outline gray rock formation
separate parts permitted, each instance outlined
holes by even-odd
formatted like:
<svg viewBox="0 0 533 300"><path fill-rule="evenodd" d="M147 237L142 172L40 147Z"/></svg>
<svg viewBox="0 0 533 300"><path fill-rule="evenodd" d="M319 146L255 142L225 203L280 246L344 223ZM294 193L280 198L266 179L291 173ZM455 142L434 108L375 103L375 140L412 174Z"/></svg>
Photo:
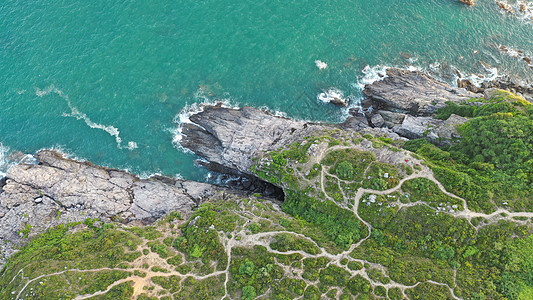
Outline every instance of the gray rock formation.
<svg viewBox="0 0 533 300"><path fill-rule="evenodd" d="M463 102L471 98L478 98L484 96L470 92L463 89L457 89L445 83L436 80L421 72L392 68L387 70L387 77L382 80L366 86L362 93L373 102L374 109L391 111L392 112L410 114L414 116L429 116L434 113L437 109L445 106L445 102L449 101L457 103Z"/></svg>
<svg viewBox="0 0 533 300"><path fill-rule="evenodd" d="M402 113L398 113L384 110L381 110L377 111L377 114L381 115L384 121L384 125L389 128L402 124L406 114Z"/></svg>
<svg viewBox="0 0 533 300"><path fill-rule="evenodd" d="M370 121L374 127L382 127L385 123L385 121L382 115L378 114L374 114L371 118Z"/></svg>
<svg viewBox="0 0 533 300"><path fill-rule="evenodd" d="M353 112L354 116L348 118L344 123L337 125L309 123L275 116L265 111L248 107L236 109L213 106L206 106L203 111L189 117L193 124L187 123L183 125L183 132L182 146L189 149L209 162L203 165L218 172L251 175L250 168L254 163L254 158L261 157L263 154L304 140L304 137L328 134L333 130L355 131L360 133L406 140L387 128L371 128L363 115Z"/></svg>
<svg viewBox="0 0 533 300"><path fill-rule="evenodd" d="M442 145L450 145L454 139L461 137L457 131L458 126L468 121L468 118L461 117L453 114L446 120L438 120L431 117L414 117L410 115L406 115L401 125L393 127L393 131L400 135L409 139L413 139L424 138L435 144Z"/></svg>
<svg viewBox="0 0 533 300"><path fill-rule="evenodd" d="M183 125L183 132L182 146L189 149L211 163L205 166L222 173L240 172L248 175L254 158L265 152L271 151L293 143L298 137L309 136L315 131L322 130L332 126L314 124L275 116L267 112L249 107L235 109L216 106L206 106L203 111L189 117L193 124L187 123Z"/></svg>
<svg viewBox="0 0 533 300"><path fill-rule="evenodd" d="M42 151L34 155L39 164L35 165L21 164L13 166L8 170L4 183L0 185L0 269L7 257L14 253L16 248L24 244L31 237L59 224L71 222L82 222L88 218L98 218L102 221L112 221L150 223L171 211L178 211L187 219L192 209L210 195L221 192L242 196L242 193L207 184L161 177L142 179L123 171L100 167L87 162L80 162L64 158L61 154L51 151Z"/></svg>

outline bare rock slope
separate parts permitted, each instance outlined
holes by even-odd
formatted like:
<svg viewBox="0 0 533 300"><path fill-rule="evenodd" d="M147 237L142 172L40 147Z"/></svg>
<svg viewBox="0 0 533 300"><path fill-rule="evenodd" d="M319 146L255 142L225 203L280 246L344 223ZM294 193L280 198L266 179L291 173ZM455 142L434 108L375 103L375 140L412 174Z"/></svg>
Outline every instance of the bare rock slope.
<svg viewBox="0 0 533 300"><path fill-rule="evenodd" d="M30 238L50 228L63 223L74 222L82 222L88 218L97 218L103 221L112 221L150 223L171 211L179 211L185 219L190 215L192 209L209 196L221 192L238 195L239 191L232 191L208 184L161 177L141 179L127 172L96 166L88 162L81 162L64 158L61 154L53 151L42 151L35 155L38 165L22 164L14 166L9 170L0 187L0 266L15 251L16 247L24 244Z"/></svg>
<svg viewBox="0 0 533 300"><path fill-rule="evenodd" d="M458 103L464 102L469 99L483 97L483 95L470 92L465 89L457 89L443 82L437 80L421 72L394 68L387 69L387 76L382 81L378 81L366 86L362 93L379 109L393 112L410 114L414 116L430 116L439 108L444 107L447 101Z"/></svg>

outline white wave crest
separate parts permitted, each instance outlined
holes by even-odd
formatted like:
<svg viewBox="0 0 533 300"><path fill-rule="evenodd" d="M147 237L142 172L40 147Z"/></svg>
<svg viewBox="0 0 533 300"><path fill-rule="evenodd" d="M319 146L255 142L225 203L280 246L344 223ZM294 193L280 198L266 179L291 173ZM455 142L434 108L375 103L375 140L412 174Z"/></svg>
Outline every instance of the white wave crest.
<svg viewBox="0 0 533 300"><path fill-rule="evenodd" d="M8 154L10 149L2 144L1 142L0 145L0 179L4 178L6 175L6 173L5 173L10 166L11 164L8 159Z"/></svg>
<svg viewBox="0 0 533 300"><path fill-rule="evenodd" d="M498 48L500 52L504 55L515 58L521 60L526 63L529 67L533 68L533 65L532 58L529 56L523 51L515 49L514 48L502 45L499 45Z"/></svg>
<svg viewBox="0 0 533 300"><path fill-rule="evenodd" d="M120 131L115 127L111 125L105 125L94 122L84 113L80 112L77 107L73 106L68 95L64 94L61 90L57 89L54 85L50 85L50 86L42 90L37 87L36 96L43 97L52 93L56 94L65 100L67 104L71 111L70 113L63 113L62 116L67 117L72 117L78 120L82 120L91 128L103 130L113 137L114 137L116 142L119 149L127 149L132 150L138 148L137 142L129 141L127 146L122 147L122 139L120 136Z"/></svg>
<svg viewBox="0 0 533 300"><path fill-rule="evenodd" d="M362 91L367 84L371 84L377 81L380 81L387 77L386 71L390 67L378 65L371 67L367 64L361 71L363 75L358 77L356 83L353 84L354 87Z"/></svg>
<svg viewBox="0 0 533 300"><path fill-rule="evenodd" d="M467 79L471 81L475 86L480 87L485 82L490 82L496 79L500 76L498 72L498 69L489 65L483 65L483 67L487 73L485 74L470 74L466 76L462 77L459 78L463 79Z"/></svg>
<svg viewBox="0 0 533 300"><path fill-rule="evenodd" d="M345 97L343 92L340 90L335 88L331 88L327 90L326 90L321 93L318 94L317 97L318 100L325 103L336 102L342 102L347 103L348 101Z"/></svg>
<svg viewBox="0 0 533 300"><path fill-rule="evenodd" d="M257 108L264 111L266 111L277 117L288 118L290 117L285 112L273 109L266 106L261 106Z"/></svg>
<svg viewBox="0 0 533 300"><path fill-rule="evenodd" d="M327 68L328 67L327 63L324 62L320 60L315 60L315 63L318 69L322 70Z"/></svg>
<svg viewBox="0 0 533 300"><path fill-rule="evenodd" d="M533 1L517 1L513 3L509 3L508 1L500 0L496 0L497 5L500 7L502 13L509 13L521 20L529 23L533 24Z"/></svg>
<svg viewBox="0 0 533 300"><path fill-rule="evenodd" d="M172 136L172 142L175 148L183 152L188 153L192 153L189 149L185 148L181 145L181 141L183 137L183 124L187 123L191 124L193 122L189 119L193 115L202 112L205 106L220 105L223 107L231 108L235 109L239 107L231 104L230 98L218 99L209 97L205 91L200 87L194 96L195 102L191 104L186 104L184 108L174 117L173 122L176 125L173 127L168 129Z"/></svg>

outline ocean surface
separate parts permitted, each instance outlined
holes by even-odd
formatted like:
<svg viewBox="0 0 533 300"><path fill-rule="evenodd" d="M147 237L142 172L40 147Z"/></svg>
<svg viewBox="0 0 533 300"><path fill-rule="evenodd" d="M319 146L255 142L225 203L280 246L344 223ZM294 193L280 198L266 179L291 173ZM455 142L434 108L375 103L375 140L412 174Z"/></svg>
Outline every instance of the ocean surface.
<svg viewBox="0 0 533 300"><path fill-rule="evenodd" d="M56 0L38 1L6 0L0 2L0 173L9 165L8 156L15 150L31 153L43 148L60 149L73 157L86 159L98 164L128 170L144 176L155 173L204 181L208 172L193 165L195 156L179 148L176 128L195 104L219 100L234 106L250 105L284 113L290 117L318 121L341 122L346 116L346 111L316 99L324 89L334 88L360 99L362 85L375 79L376 73L385 66L412 67L427 71L453 84L458 69L465 77L474 73L477 79L503 74L533 79L533 69L521 60L497 50L499 45L522 51L529 57L533 57L533 25L517 14L502 13L493 0L478 0L475 7L468 7L452 0L317 0L299 1L261 0L201 0L103 1ZM323 70L317 67L316 60L328 64ZM486 69L480 61L492 66Z"/></svg>

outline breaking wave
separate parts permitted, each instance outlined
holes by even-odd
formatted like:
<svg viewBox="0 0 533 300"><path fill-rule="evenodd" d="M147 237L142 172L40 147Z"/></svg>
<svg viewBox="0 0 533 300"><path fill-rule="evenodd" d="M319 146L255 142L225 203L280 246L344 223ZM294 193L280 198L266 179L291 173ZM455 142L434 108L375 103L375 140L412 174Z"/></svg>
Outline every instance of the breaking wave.
<svg viewBox="0 0 533 300"><path fill-rule="evenodd" d="M63 113L62 116L67 117L72 117L78 120L83 120L87 126L91 128L103 130L113 137L114 137L116 142L119 149L125 149L132 150L138 148L137 143L133 141L129 141L126 146L122 146L122 139L120 136L120 131L116 127L109 125L105 125L94 122L84 113L78 110L78 108L72 105L68 95L67 95L53 85L50 85L48 88L42 89L37 88L35 94L40 97L43 97L52 93L56 94L65 100L67 104L71 111L70 113Z"/></svg>

